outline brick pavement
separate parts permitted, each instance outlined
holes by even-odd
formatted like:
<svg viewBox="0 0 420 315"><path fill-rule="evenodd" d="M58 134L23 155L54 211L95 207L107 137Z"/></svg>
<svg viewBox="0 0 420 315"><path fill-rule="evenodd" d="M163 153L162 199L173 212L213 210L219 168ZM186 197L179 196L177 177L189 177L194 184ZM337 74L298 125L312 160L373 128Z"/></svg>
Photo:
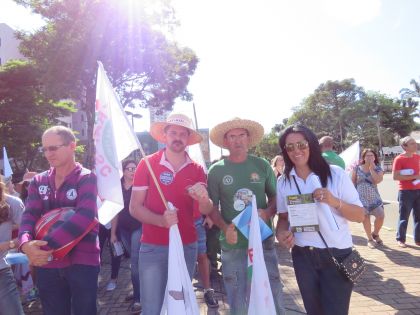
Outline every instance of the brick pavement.
<svg viewBox="0 0 420 315"><path fill-rule="evenodd" d="M359 315L387 315L394 314L403 315L420 314L420 247L413 246L413 239L408 239L409 248L401 249L396 245L395 236L395 231L383 230L380 235L384 242L384 246L374 249L369 249L366 244L363 228L361 224L352 223L351 227L355 245L367 262L368 268L362 280L355 286L350 305L350 314ZM129 303L123 300L131 290L129 267L127 258L122 262L117 289L111 292L106 292L105 287L110 275L109 257L105 257L99 279L98 303L100 315L118 315L128 314ZM289 252L283 249L278 248L280 264L280 270L285 287L285 304L288 315L305 314L301 297L296 282ZM198 282L194 278L194 284L200 308L200 314L218 314L223 315L228 314L228 308L224 294L223 285L221 277L212 278L213 284L220 307L216 310L207 309L203 299L203 293ZM33 303L25 308L26 314L41 315L39 303ZM106 249L103 253L109 253Z"/></svg>

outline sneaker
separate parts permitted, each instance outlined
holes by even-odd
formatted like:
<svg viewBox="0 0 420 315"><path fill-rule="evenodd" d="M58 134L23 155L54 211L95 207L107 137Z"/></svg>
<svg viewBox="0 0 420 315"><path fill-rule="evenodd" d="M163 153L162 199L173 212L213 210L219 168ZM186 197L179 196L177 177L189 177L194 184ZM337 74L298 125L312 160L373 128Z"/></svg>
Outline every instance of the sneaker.
<svg viewBox="0 0 420 315"><path fill-rule="evenodd" d="M29 302L36 300L39 296L38 289L35 287L34 287L30 289L26 295L26 301Z"/></svg>
<svg viewBox="0 0 420 315"><path fill-rule="evenodd" d="M129 308L130 315L131 314L140 314L140 313L142 310L141 304L138 302L134 302Z"/></svg>
<svg viewBox="0 0 420 315"><path fill-rule="evenodd" d="M398 246L402 248L407 248L407 244L406 246L405 242L397 241Z"/></svg>
<svg viewBox="0 0 420 315"><path fill-rule="evenodd" d="M133 300L134 298L134 297L133 293L128 294L125 298L125 302L128 302Z"/></svg>
<svg viewBox="0 0 420 315"><path fill-rule="evenodd" d="M106 286L106 291L112 291L116 289L116 281L114 280L110 280L108 284Z"/></svg>
<svg viewBox="0 0 420 315"><path fill-rule="evenodd" d="M367 245L370 249L374 249L376 246L376 244L374 240L368 240Z"/></svg>
<svg viewBox="0 0 420 315"><path fill-rule="evenodd" d="M218 305L218 301L214 298L214 290L212 289L207 289L204 294L204 299L206 303L209 308L216 308L220 305Z"/></svg>

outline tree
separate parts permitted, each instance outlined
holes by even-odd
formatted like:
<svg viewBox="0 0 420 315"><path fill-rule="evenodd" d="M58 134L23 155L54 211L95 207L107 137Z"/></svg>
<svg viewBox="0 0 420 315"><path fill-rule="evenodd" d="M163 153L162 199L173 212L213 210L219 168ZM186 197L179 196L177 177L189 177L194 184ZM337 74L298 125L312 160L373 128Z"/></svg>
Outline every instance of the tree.
<svg viewBox="0 0 420 315"><path fill-rule="evenodd" d="M284 118L280 124L276 124L271 130L269 134L264 135L264 136L260 143L258 143L256 147L250 149L250 153L264 158L269 161L275 156L281 153L278 142L280 133L285 127L287 123L288 119Z"/></svg>
<svg viewBox="0 0 420 315"><path fill-rule="evenodd" d="M354 79L346 79L341 81L328 81L320 85L310 96L305 99L300 107L296 109L292 116L289 120L289 124L297 122L301 123L312 129L318 136L329 135L334 137L335 141L340 143L340 149L343 150L349 123L349 116L353 111L358 101L363 98L364 94L363 88L356 85Z"/></svg>
<svg viewBox="0 0 420 315"><path fill-rule="evenodd" d="M25 56L35 61L41 71L40 76L44 85L48 88L48 94L53 100L70 98L80 103L87 115L88 125L88 135L92 135L94 120L95 82L98 59L102 62L124 106L157 107L163 111L171 110L177 97L190 101L192 96L187 89L190 76L194 73L198 59L191 49L179 47L176 43L167 39L163 32L175 25L173 11L165 0L160 2L159 14L149 12L148 1L82 0L43 0L39 1L23 0L14 0L20 4L25 5L46 19L47 25L34 34L19 33L22 41L21 50ZM87 146L87 167L93 167L93 139L89 136L90 140ZM133 4L130 8L123 6L129 3Z"/></svg>
<svg viewBox="0 0 420 315"><path fill-rule="evenodd" d="M0 67L0 109L1 113L0 128L0 138L2 141L2 145L6 146L9 156L14 158L15 163L14 167L17 172L21 172L27 169L32 169L36 167L33 163L37 155L43 131L58 122L57 117L68 115L72 111L74 110L72 102L66 101L55 102L45 97L45 90L38 80L38 71L35 65L27 61L19 60L13 60Z"/></svg>

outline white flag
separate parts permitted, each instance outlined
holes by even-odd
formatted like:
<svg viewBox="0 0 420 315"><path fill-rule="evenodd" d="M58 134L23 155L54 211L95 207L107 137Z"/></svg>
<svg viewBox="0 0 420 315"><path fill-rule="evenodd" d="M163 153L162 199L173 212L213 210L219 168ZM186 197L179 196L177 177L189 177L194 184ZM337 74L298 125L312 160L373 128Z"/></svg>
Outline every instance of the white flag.
<svg viewBox="0 0 420 315"><path fill-rule="evenodd" d="M7 148L3 147L3 158L4 168L3 166L4 175L5 179L9 179L12 176L13 172L12 168L11 168L7 154L6 149Z"/></svg>
<svg viewBox="0 0 420 315"><path fill-rule="evenodd" d="M168 277L167 286L166 288L164 300L161 311L161 315L199 315L199 310L192 284L185 261L182 241L177 224L170 226L169 237Z"/></svg>
<svg viewBox="0 0 420 315"><path fill-rule="evenodd" d="M345 170L349 175L352 171L359 163L360 149L359 141L357 141L354 143L339 155L344 161L345 163Z"/></svg>
<svg viewBox="0 0 420 315"><path fill-rule="evenodd" d="M249 302L248 315L259 315L263 314L265 315L276 314L276 311L268 275L263 254L263 250L261 238L259 222L255 195L253 195L252 204L252 213L250 223L250 228L248 250L248 275L251 279L250 295Z"/></svg>
<svg viewBox="0 0 420 315"><path fill-rule="evenodd" d="M133 151L139 148L139 142L133 130L114 90L104 70L102 63L98 62L98 68L96 94L95 115L94 133L93 134L96 149L95 160L95 167L98 185L98 194L102 202L102 204L98 212L99 221L104 225L110 221L124 206L120 179L122 175L122 170L121 161L125 158Z"/></svg>

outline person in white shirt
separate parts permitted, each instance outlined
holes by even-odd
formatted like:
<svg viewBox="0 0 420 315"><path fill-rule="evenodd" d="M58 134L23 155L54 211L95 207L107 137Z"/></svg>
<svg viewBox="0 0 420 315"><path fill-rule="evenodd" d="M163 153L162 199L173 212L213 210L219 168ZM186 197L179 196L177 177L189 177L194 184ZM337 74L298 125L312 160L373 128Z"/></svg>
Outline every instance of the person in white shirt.
<svg viewBox="0 0 420 315"><path fill-rule="evenodd" d="M318 228L336 259L340 262L351 253L353 244L347 221L363 222L364 216L364 211L357 192L348 175L339 167L328 164L322 157L318 141L314 133L306 127L301 125L292 125L284 130L280 136L279 145L284 154L285 167L283 176L278 179L277 188L277 212L279 213L276 233L279 243L283 246L291 249L295 273L306 311L308 315L325 315L348 314L350 300L353 284L341 274L335 265L320 235L316 230ZM309 198L312 202L308 205L315 212L313 228L291 228L289 224L288 209L288 196L307 194L305 198ZM298 211L309 211L298 205Z"/></svg>

